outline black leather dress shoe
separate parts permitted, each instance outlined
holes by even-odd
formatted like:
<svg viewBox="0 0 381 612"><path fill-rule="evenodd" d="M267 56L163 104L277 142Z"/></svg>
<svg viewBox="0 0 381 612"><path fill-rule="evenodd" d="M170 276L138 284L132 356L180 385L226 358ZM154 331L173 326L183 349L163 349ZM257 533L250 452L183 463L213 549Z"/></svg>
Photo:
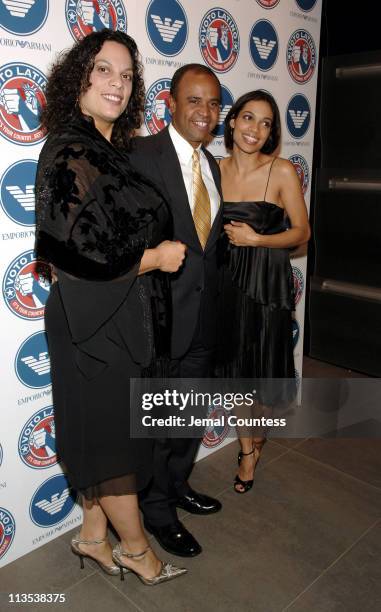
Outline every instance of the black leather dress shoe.
<svg viewBox="0 0 381 612"><path fill-rule="evenodd" d="M185 557L193 557L201 553L202 549L198 542L186 528L179 522L164 526L159 527L153 526L145 521L144 522L145 529L155 537L163 549L175 555Z"/></svg>
<svg viewBox="0 0 381 612"><path fill-rule="evenodd" d="M217 512L221 510L222 506L221 502L207 495L201 494L189 488L189 492L187 494L180 497L177 502L176 505L181 508L192 514L204 515L211 514Z"/></svg>

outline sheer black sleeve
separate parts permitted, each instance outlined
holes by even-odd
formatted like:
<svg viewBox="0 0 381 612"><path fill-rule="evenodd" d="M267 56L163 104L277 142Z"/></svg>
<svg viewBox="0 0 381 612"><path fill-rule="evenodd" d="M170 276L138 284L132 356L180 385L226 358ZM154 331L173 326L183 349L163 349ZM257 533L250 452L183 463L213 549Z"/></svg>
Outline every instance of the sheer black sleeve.
<svg viewBox="0 0 381 612"><path fill-rule="evenodd" d="M126 274L135 268L135 274L146 245L146 239L142 228L149 223L145 210L140 208L129 191L127 179L110 164L107 158L79 144L65 146L54 155L43 152L40 159L36 187L36 210L37 224L36 253L37 257L78 278L101 281L114 279Z"/></svg>

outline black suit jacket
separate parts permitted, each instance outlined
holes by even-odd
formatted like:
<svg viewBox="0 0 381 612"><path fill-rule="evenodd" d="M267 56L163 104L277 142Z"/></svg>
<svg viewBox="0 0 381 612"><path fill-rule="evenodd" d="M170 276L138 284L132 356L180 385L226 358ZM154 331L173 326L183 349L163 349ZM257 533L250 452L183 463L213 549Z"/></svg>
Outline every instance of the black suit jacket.
<svg viewBox="0 0 381 612"><path fill-rule="evenodd" d="M172 325L171 348L172 358L180 358L186 353L194 335L199 315L204 348L214 348L216 341L216 310L218 286L217 269L217 243L222 227L222 205L220 205L204 251L199 241L195 227L178 157L167 128L155 135L146 137L138 137L133 140L130 155L131 164L154 182L166 198L173 214L174 240L179 240L188 246L185 262L179 272L170 275L172 291ZM219 167L212 154L203 147L203 151L207 157L218 192L221 197L221 180Z"/></svg>

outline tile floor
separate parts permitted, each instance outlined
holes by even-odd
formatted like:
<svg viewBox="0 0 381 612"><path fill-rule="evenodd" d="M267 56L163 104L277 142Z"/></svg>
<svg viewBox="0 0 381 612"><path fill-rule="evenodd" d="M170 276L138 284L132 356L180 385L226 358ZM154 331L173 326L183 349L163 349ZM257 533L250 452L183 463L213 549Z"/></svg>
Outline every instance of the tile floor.
<svg viewBox="0 0 381 612"><path fill-rule="evenodd" d="M252 491L242 496L235 494L231 484L235 473L237 442L232 443L196 464L191 481L194 488L219 497L224 509L216 515L200 517L182 513L182 521L201 543L205 551L198 558L176 560L190 569L187 576L154 588L145 587L132 574L124 581L103 575L92 562L85 563L85 570L80 570L78 560L71 554L68 543L73 533L68 533L0 570L0 610L60 610L64 612L179 612L343 612L381 612L381 440L323 439L285 440L271 440L265 445ZM7 604L7 592L63 592L67 603L36 605ZM357 376L350 372L306 359L304 376ZM164 558L170 557L153 540L153 547Z"/></svg>

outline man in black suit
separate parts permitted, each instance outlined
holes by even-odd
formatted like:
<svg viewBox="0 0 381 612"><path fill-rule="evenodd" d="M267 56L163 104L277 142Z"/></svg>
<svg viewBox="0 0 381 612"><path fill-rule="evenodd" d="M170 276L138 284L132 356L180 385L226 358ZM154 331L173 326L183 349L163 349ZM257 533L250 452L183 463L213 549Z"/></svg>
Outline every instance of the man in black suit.
<svg viewBox="0 0 381 612"><path fill-rule="evenodd" d="M172 301L171 376L179 378L197 378L210 376L216 339L217 264L216 247L222 225L221 182L218 164L203 145L217 124L220 108L220 84L214 73L204 65L190 64L177 69L172 79L169 102L173 122L157 135L135 139L130 159L133 165L156 184L166 198L171 208L174 226L174 239L187 245L187 256L178 274L171 275ZM221 509L220 501L194 491L187 482L200 441L199 439L157 439L154 448L154 474L151 486L139 497L146 529L153 533L163 548L177 555L194 556L201 552L201 547L189 531L178 520L176 507L180 507L194 514L209 514Z"/></svg>

